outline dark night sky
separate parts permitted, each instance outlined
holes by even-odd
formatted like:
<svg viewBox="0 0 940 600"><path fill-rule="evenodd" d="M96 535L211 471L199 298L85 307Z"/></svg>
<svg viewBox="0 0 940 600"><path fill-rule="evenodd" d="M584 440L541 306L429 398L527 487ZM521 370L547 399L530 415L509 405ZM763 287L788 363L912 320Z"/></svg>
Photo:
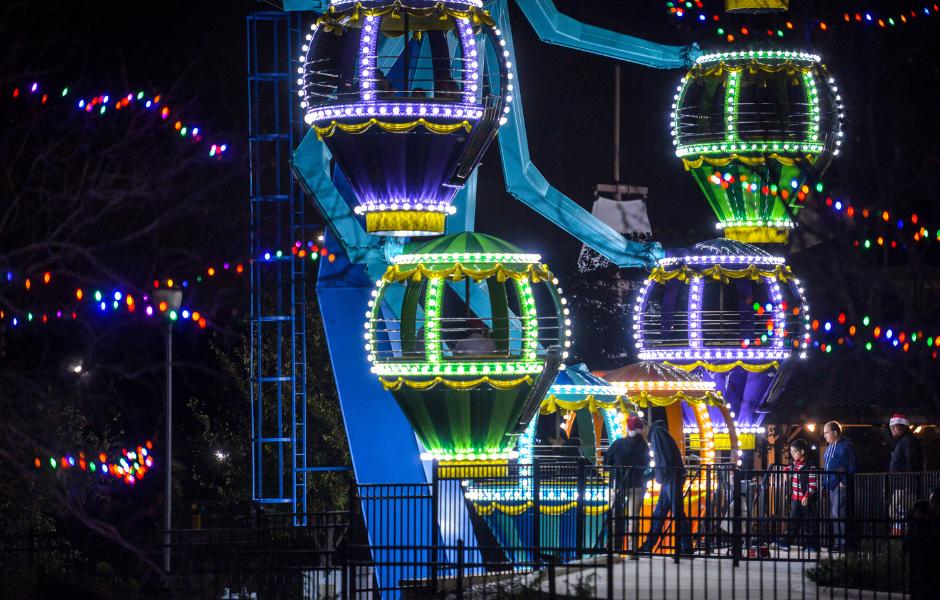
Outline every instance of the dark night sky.
<svg viewBox="0 0 940 600"><path fill-rule="evenodd" d="M90 10L84 5L72 6L35 26L38 35L79 43L78 52L54 58L59 77L79 73L86 89L142 87L160 91L187 104L187 117L232 140L235 157L229 165L238 175L225 198L219 198L219 236L237 248L247 248L247 165L244 159L247 109L245 14L272 7L261 2L173 1L157 3L102 2L103 9ZM929 90L937 88L940 75L932 46L940 21L936 15L892 31L853 25L834 25L828 33L802 25L822 16L832 23L850 2L813 3L796 0L787 17L726 18L730 26L781 27L788 17L798 24L781 45L814 49L823 55L842 88L847 107L845 150L826 175L827 188L863 204L915 211L932 222L940 221L935 200L937 152L932 142L940 137L940 126ZM590 210L595 183L613 180L613 60L541 43L518 8L511 8L517 67L533 161L552 184ZM650 187L648 207L655 237L666 247L680 247L715 236L714 218L696 186L673 155L667 122L672 93L683 72L623 64L621 169L623 182ZM486 154L480 172L477 228L540 253L564 281L572 278L580 244L506 194L496 144ZM671 18L660 1L558 0L560 10L583 21L663 43L684 44L699 41L704 49L729 48L707 28ZM705 5L721 8L715 0Z"/></svg>
<svg viewBox="0 0 940 600"><path fill-rule="evenodd" d="M245 13L269 7L263 3L208 1L198 3L173 1L157 3L103 3L106 9L69 8L67 37L80 40L89 58L82 66L86 80L159 89L179 79L185 84L179 92L192 102L193 118L239 142L246 130ZM594 183L612 180L613 60L542 44L517 8L512 10L516 57L534 162L554 185L589 209ZM901 154L927 146L939 127L935 118L922 122L923 115L934 116L928 97L919 91L937 84L937 64L918 65L918 57L899 59L898 53L922 47L936 34L938 17L895 32L867 31L859 27L840 27L829 33L806 35L805 45L796 34L787 39L795 48L811 45L827 58L831 70L843 85L849 113L847 128L850 138L844 156L830 169L829 178L838 181L851 171L844 166L853 159L852 137L865 136L872 127L889 133ZM667 248L713 237L713 217L692 181L672 154L667 122L672 91L682 73L623 64L622 181L650 187L649 211L655 233ZM496 145L486 155L480 174L478 229L508 238L526 248L539 251L562 271L572 264L581 244L557 231L504 193ZM592 23L659 42L683 44L698 40L706 48L722 47L705 28L677 26L659 1L621 3L602 0L558 1L560 10ZM895 114L862 116L852 112L856 95L883 97L885 105L898 108ZM865 61L900 62L871 89L863 78ZM796 21L820 14L814 3L795 2L790 15ZM245 211L247 190L232 189L231 210ZM838 3L828 3L822 16L838 15ZM526 228L515 227L525 218Z"/></svg>
<svg viewBox="0 0 940 600"><path fill-rule="evenodd" d="M24 19L24 27L60 44L64 51L36 68L63 84L79 80L88 94L105 89L156 89L187 105L186 117L233 141L234 158L229 166L240 174L217 204L219 211L218 238L247 251L247 163L244 159L247 109L245 14L271 7L251 1L169 1L154 3L74 3L37 21ZM828 33L796 33L782 45L818 50L839 82L848 108L846 150L826 176L828 187L872 205L918 211L926 220L940 222L936 199L938 155L934 143L940 134L932 93L940 78L934 47L940 15L891 32L841 25ZM512 16L517 66L533 160L549 181L590 210L595 183L612 181L613 61L541 43L521 13L513 7ZM669 248L715 237L714 218L693 182L673 155L667 122L674 87L683 73L623 64L621 180L650 188L648 207L655 237ZM495 143L484 158L480 173L477 229L505 238L530 251L539 252L565 282L573 278L580 245L506 194ZM705 49L728 48L704 28L676 25L660 1L558 0L559 9L584 21L663 43L685 44L699 40ZM792 19L801 24L821 10L812 3L793 0ZM825 2L825 17L838 14L838 6L856 6L849 2ZM206 259L218 258L212 249L189 248L194 254L204 250ZM906 171L919 182L916 188L905 184ZM206 351L204 346L193 345L193 353Z"/></svg>

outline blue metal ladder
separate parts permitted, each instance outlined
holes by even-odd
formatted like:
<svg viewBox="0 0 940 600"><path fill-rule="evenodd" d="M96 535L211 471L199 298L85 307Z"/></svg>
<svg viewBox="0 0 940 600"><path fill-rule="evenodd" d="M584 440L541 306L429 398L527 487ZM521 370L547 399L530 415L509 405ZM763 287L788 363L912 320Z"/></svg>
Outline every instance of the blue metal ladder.
<svg viewBox="0 0 940 600"><path fill-rule="evenodd" d="M307 501L307 423L305 295L306 262L291 251L294 241L306 239L304 198L290 172L290 157L299 140L301 120L296 107L292 73L297 67L293 51L300 36L299 19L295 12L256 12L247 17L250 187L250 216L251 358L250 362L252 499L259 504L289 505L297 525L305 524Z"/></svg>

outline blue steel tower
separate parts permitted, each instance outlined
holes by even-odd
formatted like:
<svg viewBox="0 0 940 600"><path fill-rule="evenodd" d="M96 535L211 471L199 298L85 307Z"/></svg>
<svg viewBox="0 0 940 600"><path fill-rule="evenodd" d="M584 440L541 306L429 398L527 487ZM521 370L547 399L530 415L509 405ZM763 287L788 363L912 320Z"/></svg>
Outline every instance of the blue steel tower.
<svg viewBox="0 0 940 600"><path fill-rule="evenodd" d="M307 502L307 420L305 299L306 263L291 250L295 241L306 239L305 199L290 171L290 156L300 133L302 123L294 96L292 71L296 68L294 54L299 24L298 13L273 11L253 13L247 19L250 179L250 314L251 358L250 362L252 499L261 505L281 505L296 515L294 524L304 524Z"/></svg>
<svg viewBox="0 0 940 600"><path fill-rule="evenodd" d="M363 347L363 316L384 273L411 236L439 232L444 215L444 234L474 231L477 176L470 159L493 137L473 138L475 127L493 124L508 194L620 267L653 267L664 254L660 245L630 242L551 185L530 159L523 112L524 82L514 78L513 61L535 58L515 55L507 0L364 0L285 0L280 25L286 33L273 41L277 57L288 45L290 56L276 63L270 75L251 61L249 82L254 117L262 100L285 108L273 141L262 141L267 134L252 123L253 148L269 147L271 160L252 164L254 177L271 167L280 175L287 160L282 148L290 148L290 169L327 223L327 242L338 248L335 262L320 262L316 288L357 482L428 485L428 473L413 429L391 397L373 375ZM288 255L275 265L259 261L252 280L253 357L252 372L254 422L253 443L255 497L259 502L291 504L302 511L306 475L304 401L302 358L303 269ZM399 143L405 149L421 136L461 136L461 127L468 134L466 146L448 145L460 159L452 180L434 181L435 196L411 198L412 192L376 198L374 181L369 188L348 144L362 142L352 136L372 136L376 146L361 146L367 153ZM584 24L559 13L551 0L514 0L542 41L654 68L686 68L698 54L697 48L664 46ZM303 203L289 182L269 189L269 179L252 183L253 252L263 251L272 226L299 236L303 229ZM448 290L466 306L468 319L491 305L486 290L448 284ZM380 547L395 526L386 515L364 514L372 543ZM450 543L463 515L432 527L433 543ZM439 34L422 20L437 10L463 27ZM249 19L249 53L267 56L273 51L251 32L253 19L277 19L263 13ZM379 303L386 319L394 320L403 298L386 293ZM369 177L374 177L390 157L384 151L371 158ZM469 78L479 82L479 90L501 90L501 98L481 99ZM302 109L306 121L302 140L292 127ZM265 411L275 408L279 419L271 432ZM435 514L429 503L416 501L416 512ZM395 543L408 543L415 532L398 532ZM425 86L416 84L423 63L428 74ZM278 472L277 485L266 488L271 479L270 462ZM389 24L387 35L378 20L386 17L399 20ZM394 573L376 572L379 580L392 580ZM262 90L277 89L282 96L272 99ZM433 33L413 35L424 23ZM266 76L280 83L268 87ZM282 199L267 202L268 193ZM303 28L295 19L304 13ZM415 190L407 181L400 189ZM493 120L486 111L500 111ZM386 134L402 138L380 140Z"/></svg>

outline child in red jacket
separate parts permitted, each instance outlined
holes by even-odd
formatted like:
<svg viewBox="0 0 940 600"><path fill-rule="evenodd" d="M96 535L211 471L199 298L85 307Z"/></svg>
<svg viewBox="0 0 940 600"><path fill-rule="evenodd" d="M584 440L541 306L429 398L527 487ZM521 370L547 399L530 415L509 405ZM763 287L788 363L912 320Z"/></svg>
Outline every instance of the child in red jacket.
<svg viewBox="0 0 940 600"><path fill-rule="evenodd" d="M791 463L788 469L790 508L788 526L786 532L777 546L783 550L789 550L790 544L802 533L802 542L807 552L819 551L816 533L816 500L819 483L815 467L809 464L806 459L807 451L807 443L801 439L796 439L790 445Z"/></svg>

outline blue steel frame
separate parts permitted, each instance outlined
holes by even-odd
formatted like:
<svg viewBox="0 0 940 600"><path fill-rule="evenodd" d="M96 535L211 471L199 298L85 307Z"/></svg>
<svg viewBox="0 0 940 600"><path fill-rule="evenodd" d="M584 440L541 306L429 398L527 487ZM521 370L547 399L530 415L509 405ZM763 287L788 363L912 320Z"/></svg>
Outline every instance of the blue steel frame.
<svg viewBox="0 0 940 600"><path fill-rule="evenodd" d="M279 11L257 12L247 17L250 189L250 212L251 360L250 364L252 499L263 505L286 505L295 515L295 525L305 525L307 502L307 420L305 303L306 263L289 250L295 240L305 240L304 196L289 170L289 159L303 124L295 100L292 72L296 67L293 49L299 34L299 14Z"/></svg>
<svg viewBox="0 0 940 600"><path fill-rule="evenodd" d="M335 263L320 261L317 292L356 479L361 484L402 483L429 484L431 475L419 457L419 449L413 431L394 402L371 374L362 345L363 314L375 282L402 244L368 234L351 208L355 201L340 167L331 168L331 155L310 129L293 152L291 167L296 178L327 221L329 243L340 246ZM516 82L514 107L498 137L507 190L519 200L620 267L650 267L664 254L659 244L643 245L629 241L550 185L530 160L522 107L522 81ZM695 60L698 48L665 46L580 23L559 13L551 0L515 0L542 41L656 68L681 68ZM447 222L447 232L473 231L477 183L473 178L453 202L459 211ZM488 5L512 52L512 39L507 0L492 0ZM461 529L459 522L469 517L465 514L441 518L433 535L437 543L455 543L449 536ZM329 0L284 0L284 12L323 12L329 8ZM366 523L372 538L380 535L391 523L380 517ZM393 575L380 568L375 574L381 581ZM472 309L486 299L470 296ZM285 100L300 106L294 93L288 93ZM299 51L299 43L289 48L292 60ZM382 307L393 316L396 308L390 304ZM402 530L398 535L408 537L415 533ZM473 547L474 540L463 540Z"/></svg>

